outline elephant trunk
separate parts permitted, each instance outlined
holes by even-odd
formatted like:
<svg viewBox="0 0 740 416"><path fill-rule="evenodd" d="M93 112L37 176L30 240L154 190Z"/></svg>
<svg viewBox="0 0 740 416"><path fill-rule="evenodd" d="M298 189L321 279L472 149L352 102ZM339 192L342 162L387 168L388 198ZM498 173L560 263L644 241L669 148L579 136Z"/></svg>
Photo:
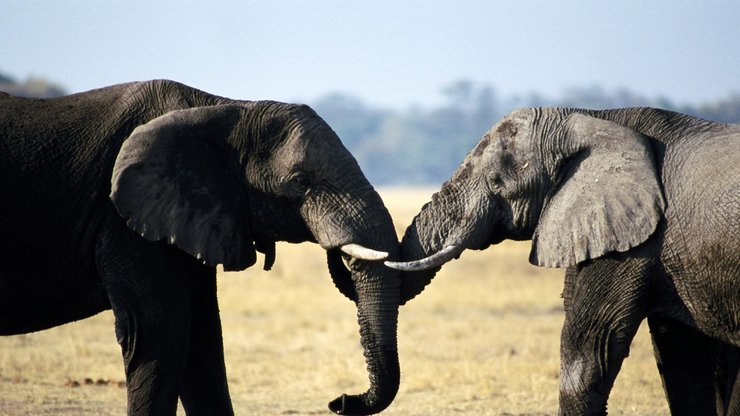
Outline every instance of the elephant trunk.
<svg viewBox="0 0 740 416"><path fill-rule="evenodd" d="M458 257L467 248L479 248L487 243L489 235L486 230L491 230L492 216L490 201L486 198L473 198L453 183L448 181L441 190L433 195L431 201L425 205L407 229L401 243L401 262L385 262L388 266L402 271L401 305L406 303L424 290L425 286L429 284L444 263Z"/></svg>
<svg viewBox="0 0 740 416"><path fill-rule="evenodd" d="M426 258L443 250L445 241L443 241L439 233L435 232L435 215L440 214L437 204L431 202L425 205L406 230L401 243L401 261L411 262ZM424 270L402 272L401 304L404 304L423 291L426 286L430 283L442 266L438 265ZM403 268L391 263L385 263L390 267ZM438 230L443 232L446 230Z"/></svg>
<svg viewBox="0 0 740 416"><path fill-rule="evenodd" d="M331 402L328 407L335 413L345 415L365 415L378 413L391 404L395 397L400 383L400 372L397 348L398 311L400 300L400 273L384 266L381 260L387 255L389 259L398 259L398 242L391 217L376 192L366 182L361 189L363 196L355 198L364 202L364 206L356 207L351 211L365 213L359 224L341 226L340 229L353 231L333 242L334 248L329 248L330 271L340 291L355 301L362 344L368 372L370 385L366 392L356 395L343 395ZM374 261L346 255L348 242L375 250L383 256L369 255L370 258L377 257ZM349 271L340 260L336 261L341 249L345 253ZM332 221L324 218L322 225L343 224L338 220ZM332 244L318 240L321 244L327 246ZM355 254L364 250L355 247Z"/></svg>
<svg viewBox="0 0 740 416"><path fill-rule="evenodd" d="M331 411L341 415L365 415L379 413L391 404L397 393L400 382L400 371L397 347L398 308L400 297L400 281L397 277L379 280L375 279L364 279L375 274L388 275L387 271L378 270L384 268L381 263L364 264L364 267L377 271L373 273L361 273L360 279L356 280L358 316L361 338L369 376L370 386L367 391L358 395L343 395L328 404Z"/></svg>

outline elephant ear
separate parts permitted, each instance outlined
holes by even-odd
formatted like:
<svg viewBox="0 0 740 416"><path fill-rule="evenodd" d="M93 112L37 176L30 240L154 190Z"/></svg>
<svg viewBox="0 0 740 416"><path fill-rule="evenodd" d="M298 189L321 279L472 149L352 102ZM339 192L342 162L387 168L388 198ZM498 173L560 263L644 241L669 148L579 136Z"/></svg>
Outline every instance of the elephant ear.
<svg viewBox="0 0 740 416"><path fill-rule="evenodd" d="M164 239L209 265L223 264L225 270L242 270L254 264L256 257L247 217L247 202L240 178L238 157L235 150L228 145L226 139L240 119L240 108L235 106L211 106L172 111L137 127L122 145L115 163L111 180L112 188L110 196L119 214L127 220L127 225L148 240L157 241Z"/></svg>
<svg viewBox="0 0 740 416"><path fill-rule="evenodd" d="M550 267L568 267L588 259L594 259L613 251L623 252L644 242L655 230L661 218L664 207L664 201L651 147L648 138L633 130L619 124L576 113L570 116L566 122L566 138L554 152L563 156L556 177L562 178L541 212L539 223L534 233L530 258L532 264Z"/></svg>

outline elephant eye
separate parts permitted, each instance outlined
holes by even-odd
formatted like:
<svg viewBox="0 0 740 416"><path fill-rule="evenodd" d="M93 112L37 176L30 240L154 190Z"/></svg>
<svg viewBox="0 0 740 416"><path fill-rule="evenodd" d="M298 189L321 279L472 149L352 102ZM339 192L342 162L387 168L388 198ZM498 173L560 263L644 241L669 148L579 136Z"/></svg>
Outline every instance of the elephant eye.
<svg viewBox="0 0 740 416"><path fill-rule="evenodd" d="M504 187L504 182L502 177L500 173L496 172L492 172L492 173L488 175L488 180L489 186L492 190L496 191L499 190Z"/></svg>
<svg viewBox="0 0 740 416"><path fill-rule="evenodd" d="M296 175L294 179L295 182L300 185L304 186L308 186L309 182L308 176L302 173L301 173L297 175Z"/></svg>
<svg viewBox="0 0 740 416"><path fill-rule="evenodd" d="M306 192L310 184L310 180L307 174L303 172L295 172L288 181L291 185L297 192L302 193Z"/></svg>

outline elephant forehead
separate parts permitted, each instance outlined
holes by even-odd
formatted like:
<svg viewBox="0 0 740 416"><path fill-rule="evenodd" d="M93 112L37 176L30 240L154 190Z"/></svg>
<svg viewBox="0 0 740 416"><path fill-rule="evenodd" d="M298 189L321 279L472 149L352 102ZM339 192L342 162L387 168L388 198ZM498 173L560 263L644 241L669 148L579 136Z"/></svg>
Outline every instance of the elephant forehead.
<svg viewBox="0 0 740 416"><path fill-rule="evenodd" d="M499 124L502 124L508 121L529 122L536 114L539 110L531 108L521 108L516 110L515 110L510 113L503 118Z"/></svg>
<svg viewBox="0 0 740 416"><path fill-rule="evenodd" d="M507 115L492 127L489 133L494 136L510 138L527 136L530 132L537 114L531 109L519 109Z"/></svg>
<svg viewBox="0 0 740 416"><path fill-rule="evenodd" d="M311 162L316 162L320 160L326 160L348 153L337 136L327 129L326 130L322 129L324 131L316 132L308 137L305 144L305 155L307 160Z"/></svg>
<svg viewBox="0 0 740 416"><path fill-rule="evenodd" d="M510 118L506 118L495 126L495 132L498 136L503 137L512 137L516 136L519 131L519 127L518 123Z"/></svg>
<svg viewBox="0 0 740 416"><path fill-rule="evenodd" d="M490 132L485 134L473 150L472 154L475 158L485 153L486 149L491 145L492 139Z"/></svg>
<svg viewBox="0 0 740 416"><path fill-rule="evenodd" d="M276 158L277 165L287 169L295 169L297 168L311 170L321 167L325 161L333 160L345 153L348 153L336 136L330 129L319 128L308 131L301 129L294 132L286 142L281 146L280 151Z"/></svg>
<svg viewBox="0 0 740 416"><path fill-rule="evenodd" d="M485 135L473 150L470 155L470 160L479 159L485 161L493 161L504 154L509 154L518 158L526 158L535 150L532 136L523 128L506 123L503 127L504 134L498 127L493 128Z"/></svg>

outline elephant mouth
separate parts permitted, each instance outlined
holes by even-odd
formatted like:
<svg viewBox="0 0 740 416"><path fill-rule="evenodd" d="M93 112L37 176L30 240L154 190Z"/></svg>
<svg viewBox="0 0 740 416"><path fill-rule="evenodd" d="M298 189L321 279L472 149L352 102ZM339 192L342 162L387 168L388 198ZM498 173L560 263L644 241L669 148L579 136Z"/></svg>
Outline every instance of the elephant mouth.
<svg viewBox="0 0 740 416"><path fill-rule="evenodd" d="M338 249L327 250L327 263L330 274L335 285L340 292L355 303L358 302L357 294L354 282L350 271L346 265L343 253Z"/></svg>
<svg viewBox="0 0 740 416"><path fill-rule="evenodd" d="M443 244L441 249L422 258L408 261L385 261L384 264L393 269L406 272L415 272L439 268L446 263L454 259L458 259L466 249L481 251L506 239L504 235L494 227L490 235L486 238L482 239L478 242L470 238L467 234L463 233L447 239L447 243Z"/></svg>
<svg viewBox="0 0 740 416"><path fill-rule="evenodd" d="M487 240L476 246L469 248L475 250L484 250L488 248L493 245L496 245L504 241L506 238L502 235L494 230L491 234Z"/></svg>

